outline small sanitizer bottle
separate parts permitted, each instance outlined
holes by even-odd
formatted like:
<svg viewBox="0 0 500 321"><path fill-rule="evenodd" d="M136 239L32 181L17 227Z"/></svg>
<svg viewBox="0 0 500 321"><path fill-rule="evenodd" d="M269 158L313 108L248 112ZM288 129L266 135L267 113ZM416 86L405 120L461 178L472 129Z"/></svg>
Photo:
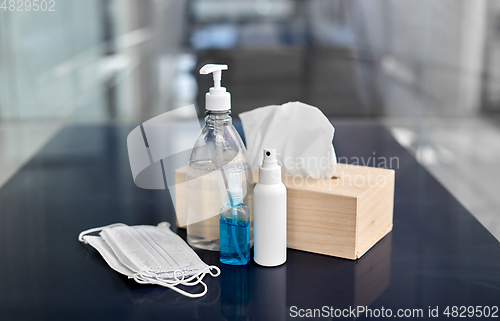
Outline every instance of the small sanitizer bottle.
<svg viewBox="0 0 500 321"><path fill-rule="evenodd" d="M250 259L250 210L243 202L242 176L243 174L240 169L235 171L227 171L227 192L229 200L221 208L219 213L220 235L220 262L232 265L244 265L248 263Z"/></svg>
<svg viewBox="0 0 500 321"><path fill-rule="evenodd" d="M286 189L281 179L281 168L276 161L276 149L264 149L263 154L263 163L259 170L259 181L254 190L254 261L258 264L264 266L271 267L280 265L286 262L287 254L287 211Z"/></svg>

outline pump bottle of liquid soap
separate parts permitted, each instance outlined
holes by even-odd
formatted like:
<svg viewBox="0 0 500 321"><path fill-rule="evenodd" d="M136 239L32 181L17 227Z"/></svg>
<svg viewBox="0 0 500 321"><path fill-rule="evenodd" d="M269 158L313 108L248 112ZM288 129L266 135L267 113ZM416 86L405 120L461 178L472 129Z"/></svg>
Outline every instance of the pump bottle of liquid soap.
<svg viewBox="0 0 500 321"><path fill-rule="evenodd" d="M260 265L269 267L281 265L286 262L287 252L287 211L286 189L281 179L281 168L276 161L276 149L264 149L263 154L263 163L259 170L259 181L254 190L254 261Z"/></svg>
<svg viewBox="0 0 500 321"><path fill-rule="evenodd" d="M228 201L221 207L219 215L220 227L220 262L232 265L244 265L248 263L250 259L250 211L245 203L243 203L243 196L241 180L242 171L238 170L228 172Z"/></svg>
<svg viewBox="0 0 500 321"><path fill-rule="evenodd" d="M227 65L208 64L201 68L200 74L213 74L214 85L206 95L206 123L201 132L194 147L188 164L186 176L186 196L187 240L192 247L209 250L218 251L220 239L219 230L219 211L228 198L228 173L237 171L241 173L240 178L242 203L247 204L251 222L253 199L253 182L252 173L243 143L238 133L232 124L230 94L221 84L221 78L222 70L228 70Z"/></svg>

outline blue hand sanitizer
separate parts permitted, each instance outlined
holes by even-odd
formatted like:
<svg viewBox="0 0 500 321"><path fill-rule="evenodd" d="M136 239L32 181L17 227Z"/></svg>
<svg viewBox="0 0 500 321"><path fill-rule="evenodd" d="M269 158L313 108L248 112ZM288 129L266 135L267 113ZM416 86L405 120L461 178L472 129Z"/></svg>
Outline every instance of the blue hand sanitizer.
<svg viewBox="0 0 500 321"><path fill-rule="evenodd" d="M229 200L221 208L219 212L220 236L220 262L232 265L246 265L250 259L250 211L246 204L243 203L243 191L242 186L241 171L228 172L227 189Z"/></svg>

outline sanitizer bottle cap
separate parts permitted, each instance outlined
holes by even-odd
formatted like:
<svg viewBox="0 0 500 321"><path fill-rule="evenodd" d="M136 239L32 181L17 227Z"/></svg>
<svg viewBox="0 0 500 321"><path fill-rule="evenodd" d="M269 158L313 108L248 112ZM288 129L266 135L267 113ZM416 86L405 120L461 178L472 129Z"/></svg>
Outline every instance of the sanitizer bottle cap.
<svg viewBox="0 0 500 321"><path fill-rule="evenodd" d="M242 203L243 199L243 192L241 174L243 173L240 171L231 171L233 172L228 172L228 190L230 198L231 203L236 204Z"/></svg>
<svg viewBox="0 0 500 321"><path fill-rule="evenodd" d="M269 149L263 148L263 163L259 170L259 183L268 184L276 184L281 182L281 168L278 164L276 157L276 149Z"/></svg>
<svg viewBox="0 0 500 321"><path fill-rule="evenodd" d="M206 110L213 111L225 111L231 109L231 97L229 92L227 92L225 87L221 87L222 70L228 70L228 65L211 64L207 64L200 69L200 74L206 74L213 73L214 86L210 88L206 95L205 99L206 103Z"/></svg>

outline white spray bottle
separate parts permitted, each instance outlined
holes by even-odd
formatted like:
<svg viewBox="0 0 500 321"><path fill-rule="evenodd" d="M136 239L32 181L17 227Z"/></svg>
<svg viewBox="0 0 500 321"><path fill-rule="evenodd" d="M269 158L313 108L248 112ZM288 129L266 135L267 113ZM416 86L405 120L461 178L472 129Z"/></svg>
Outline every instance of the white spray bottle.
<svg viewBox="0 0 500 321"><path fill-rule="evenodd" d="M276 149L263 149L263 163L259 170L259 180L254 189L254 261L260 265L269 267L281 265L286 262L287 252L287 213L286 188L282 182L281 177L281 168L276 161Z"/></svg>

